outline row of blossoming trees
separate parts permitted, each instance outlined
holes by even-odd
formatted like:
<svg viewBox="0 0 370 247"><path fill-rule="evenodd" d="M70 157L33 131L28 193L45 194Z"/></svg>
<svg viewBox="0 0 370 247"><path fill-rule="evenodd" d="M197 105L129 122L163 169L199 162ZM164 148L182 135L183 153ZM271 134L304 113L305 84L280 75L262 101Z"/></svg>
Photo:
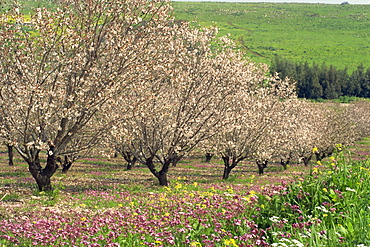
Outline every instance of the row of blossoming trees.
<svg viewBox="0 0 370 247"><path fill-rule="evenodd" d="M18 6L1 15L0 42L0 113L1 139L9 146L14 148L25 161L40 190L52 190L50 179L61 164L66 170L75 159L97 147L116 147L129 162L138 161L146 165L162 185L168 185L167 174L170 168L192 151L212 152L222 157L225 164L224 178L228 177L231 170L243 159L255 159L261 174L268 161L278 159L285 165L293 156L307 162L312 154L312 148L317 147L317 157L323 157L332 151L335 144L348 144L360 136L369 134L368 103L360 102L346 107L326 106L296 99L294 82L279 79L277 75L269 76L265 65L257 65L245 59L242 53L234 49L232 41L224 37L216 40L216 29L190 29L188 23L176 23L170 15L171 8L169 3L162 0L87 0L60 0L53 11L38 7L26 20ZM46 164L41 164L40 156L44 151L47 155Z"/></svg>

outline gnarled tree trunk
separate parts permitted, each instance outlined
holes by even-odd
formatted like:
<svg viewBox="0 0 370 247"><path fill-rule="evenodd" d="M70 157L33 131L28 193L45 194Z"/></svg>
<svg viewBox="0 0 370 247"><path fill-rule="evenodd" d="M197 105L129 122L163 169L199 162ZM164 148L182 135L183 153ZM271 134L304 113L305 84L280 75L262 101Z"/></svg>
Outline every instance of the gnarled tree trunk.
<svg viewBox="0 0 370 247"><path fill-rule="evenodd" d="M312 155L311 155L307 157L303 157L302 160L303 161L305 166L307 167L309 163L310 159L311 161Z"/></svg>
<svg viewBox="0 0 370 247"><path fill-rule="evenodd" d="M9 166L13 166L14 165L13 160L14 156L13 151L13 146L8 144L6 144L8 152L8 164Z"/></svg>
<svg viewBox="0 0 370 247"><path fill-rule="evenodd" d="M64 158L65 158L63 163L62 164L62 173L65 174L66 174L72 165L73 163L73 161L69 159L67 155L65 155Z"/></svg>
<svg viewBox="0 0 370 247"><path fill-rule="evenodd" d="M31 161L27 161L27 162L29 166L29 170L31 174L37 182L39 191L52 191L53 189L51 185L51 178L56 171L58 167L57 163L56 162L56 157L54 153L54 148L52 145L49 149L46 166L43 169L40 164L39 151L35 151L34 159Z"/></svg>
<svg viewBox="0 0 370 247"><path fill-rule="evenodd" d="M128 170L132 170L132 168L136 162L138 160L136 159L138 158L134 157L128 161L126 159L127 163L126 169Z"/></svg>
<svg viewBox="0 0 370 247"><path fill-rule="evenodd" d="M210 153L206 153L205 156L206 160L205 158L205 162L207 162L207 163L211 161L211 159L213 156L214 155Z"/></svg>
<svg viewBox="0 0 370 247"><path fill-rule="evenodd" d="M264 169L267 167L268 161L266 160L256 160L256 161L258 168L259 175L262 175L264 173Z"/></svg>
<svg viewBox="0 0 370 247"><path fill-rule="evenodd" d="M224 166L223 179L228 179L232 169L236 167L237 165L242 159L232 159L231 164L230 163L230 157L222 157L222 158L224 162Z"/></svg>
<svg viewBox="0 0 370 247"><path fill-rule="evenodd" d="M287 157L289 158L285 158L287 159L285 160L282 158L280 163L283 167L284 171L287 170L287 166L289 165L291 158L291 156Z"/></svg>
<svg viewBox="0 0 370 247"><path fill-rule="evenodd" d="M116 151L120 153L127 163L126 169L129 170L131 170L135 163L136 163L137 159L138 158L134 156L132 152L128 151L126 151L117 147L116 146Z"/></svg>
<svg viewBox="0 0 370 247"><path fill-rule="evenodd" d="M152 156L151 158L147 158L145 163L152 173L158 180L159 181L159 185L164 186L168 186L167 172L168 172L170 164L172 163L171 161L167 161L162 164L162 169L159 171L156 170L153 160Z"/></svg>

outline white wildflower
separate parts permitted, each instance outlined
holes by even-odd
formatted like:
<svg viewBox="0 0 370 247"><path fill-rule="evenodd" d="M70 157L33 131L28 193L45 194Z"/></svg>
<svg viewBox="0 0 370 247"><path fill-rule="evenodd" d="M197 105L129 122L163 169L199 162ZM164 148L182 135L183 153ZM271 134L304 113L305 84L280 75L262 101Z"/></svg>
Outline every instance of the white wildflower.
<svg viewBox="0 0 370 247"><path fill-rule="evenodd" d="M346 191L347 191L355 192L356 194L356 190L352 189L353 188L346 187Z"/></svg>

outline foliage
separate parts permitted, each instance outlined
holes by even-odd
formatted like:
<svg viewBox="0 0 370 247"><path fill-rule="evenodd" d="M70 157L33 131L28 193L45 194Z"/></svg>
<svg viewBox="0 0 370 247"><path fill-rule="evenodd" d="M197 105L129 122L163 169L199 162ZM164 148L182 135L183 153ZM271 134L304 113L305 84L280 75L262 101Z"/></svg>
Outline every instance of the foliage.
<svg viewBox="0 0 370 247"><path fill-rule="evenodd" d="M270 70L273 73L278 73L282 78L289 77L296 81L297 81L297 93L299 97L311 99L339 99L346 100L346 97L357 97L370 98L370 67L366 69L363 65L359 65L352 73L349 73L347 68L340 70L333 66L328 66L324 63L320 66L314 62L310 66L308 62L304 62L295 63L283 58L276 56L273 60Z"/></svg>
<svg viewBox="0 0 370 247"><path fill-rule="evenodd" d="M272 197L266 196L259 197L259 202L262 206L256 218L256 223L271 231L269 235L270 241L276 243L275 246L283 246L282 243L292 243L296 241L313 246L358 246L362 244L369 245L370 229L370 216L368 208L370 188L366 182L369 178L369 161L355 162L348 160L344 160L342 153L335 157L331 157L327 162L318 162L314 168L314 175L298 181L288 186L286 190Z"/></svg>

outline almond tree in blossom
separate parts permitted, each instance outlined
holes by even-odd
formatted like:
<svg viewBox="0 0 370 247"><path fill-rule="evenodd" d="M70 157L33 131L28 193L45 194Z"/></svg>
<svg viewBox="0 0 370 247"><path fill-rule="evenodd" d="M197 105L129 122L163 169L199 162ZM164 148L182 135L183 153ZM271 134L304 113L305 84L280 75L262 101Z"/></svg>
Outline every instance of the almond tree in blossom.
<svg viewBox="0 0 370 247"><path fill-rule="evenodd" d="M277 139L275 135L279 127L287 123L284 117L284 110L285 106L291 97L295 98L294 88L294 84L288 80L284 81L280 80L277 76L266 76L266 72L262 67L258 74L255 70L251 70L254 74L259 76L250 77L249 80L254 87L248 87L245 91L241 91L232 98L231 108L227 113L228 123L224 125L220 131L205 143L208 148L213 148L222 158L224 162L224 166L223 179L227 179L231 171L242 161L246 159L257 159L260 168L260 172L263 171L264 165L273 153L273 149L276 145Z"/></svg>
<svg viewBox="0 0 370 247"><path fill-rule="evenodd" d="M358 100L348 105L347 112L348 116L351 120L353 122L356 124L356 135L357 133L356 139L359 139L365 137L370 136L370 102L367 100Z"/></svg>
<svg viewBox="0 0 370 247"><path fill-rule="evenodd" d="M236 52L232 49L232 42L226 38L222 38L218 45L220 49L216 51L211 49L211 41L217 42L214 38L215 31L211 29L201 30L190 29L186 23L179 26L173 25L171 31L176 38L160 44L167 47L164 55L156 54L152 67L146 73L152 76L151 80L143 80L142 86L131 88L130 96L125 98L128 102L122 107L130 107L134 110L128 115L124 115L121 121L117 121L117 128L112 128L113 135L121 140L141 163L145 164L158 180L160 185L168 185L167 174L170 168L191 151L202 141L215 135L229 120L226 112L232 110L231 106L235 102L234 97L239 91L248 91L259 80L254 77L264 77L264 71L243 58L243 54ZM155 49L157 43L147 49ZM119 106L113 108L121 112ZM139 74L137 81L141 80Z"/></svg>
<svg viewBox="0 0 370 247"><path fill-rule="evenodd" d="M326 157L332 155L338 146L345 146L352 145L356 139L357 134L356 131L356 123L349 116L348 105L344 105L337 103L317 103L317 105L320 109L322 118L317 118L318 126L317 126L319 131L316 136L316 140L314 153L317 161L319 161Z"/></svg>
<svg viewBox="0 0 370 247"><path fill-rule="evenodd" d="M122 96L128 87L135 83L136 67L144 62L143 57L147 46L156 41L156 32L169 22L169 5L165 1L159 0L148 1L144 0L117 0L113 1L103 0L96 1L68 0L57 1L57 8L52 11L42 8L35 9L27 21L17 8L0 15L0 100L1 136L16 149L29 166L29 171L37 182L39 190L52 190L50 179L58 168L57 161L68 161L62 156L76 154L92 147L104 136L110 126L109 121L101 111L104 105L118 95ZM47 157L46 165L42 166L40 158L43 153Z"/></svg>

